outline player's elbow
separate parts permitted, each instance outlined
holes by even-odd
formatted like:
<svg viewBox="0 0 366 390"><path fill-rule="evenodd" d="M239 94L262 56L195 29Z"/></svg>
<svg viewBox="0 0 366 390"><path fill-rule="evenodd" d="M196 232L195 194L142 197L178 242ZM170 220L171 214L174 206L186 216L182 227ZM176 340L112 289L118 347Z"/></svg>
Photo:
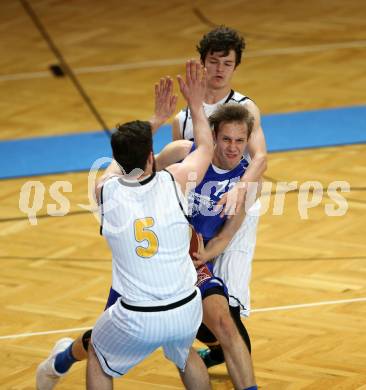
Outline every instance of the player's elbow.
<svg viewBox="0 0 366 390"><path fill-rule="evenodd" d="M205 158L211 162L214 152L214 147L213 142L204 142L206 143L202 143L195 148L198 150L200 150L201 154L205 156Z"/></svg>
<svg viewBox="0 0 366 390"><path fill-rule="evenodd" d="M253 157L253 161L255 161L262 175L267 169L267 161L268 161L267 157L267 153L263 152L259 153L258 153Z"/></svg>

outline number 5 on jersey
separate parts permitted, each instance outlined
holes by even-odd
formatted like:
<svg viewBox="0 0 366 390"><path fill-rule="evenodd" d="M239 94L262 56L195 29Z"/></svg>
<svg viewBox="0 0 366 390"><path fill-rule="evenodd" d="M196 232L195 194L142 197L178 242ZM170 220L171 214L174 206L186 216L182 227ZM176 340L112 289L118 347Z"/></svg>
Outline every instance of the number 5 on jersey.
<svg viewBox="0 0 366 390"><path fill-rule="evenodd" d="M143 246L137 246L135 250L138 256L144 258L149 258L153 256L157 253L159 244L158 238L154 232L150 228L154 226L154 219L151 217L144 218L135 220L134 225L134 230L135 240L139 243L144 242L142 241L147 241L147 247Z"/></svg>

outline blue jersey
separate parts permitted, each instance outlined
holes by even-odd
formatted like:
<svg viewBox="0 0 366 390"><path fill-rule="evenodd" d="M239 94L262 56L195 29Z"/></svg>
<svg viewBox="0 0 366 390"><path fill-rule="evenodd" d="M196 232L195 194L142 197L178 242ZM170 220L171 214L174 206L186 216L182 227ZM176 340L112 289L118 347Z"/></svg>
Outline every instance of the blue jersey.
<svg viewBox="0 0 366 390"><path fill-rule="evenodd" d="M194 190L190 192L188 199L189 207L189 214L190 222L198 233L202 234L205 244L216 235L226 220L226 217L222 218L219 215L221 211L213 211L216 205L223 195L227 192L238 182L245 172L249 164L247 160L243 158L236 167L229 171L220 169L211 164L210 165L202 181ZM193 145L191 151L195 150Z"/></svg>

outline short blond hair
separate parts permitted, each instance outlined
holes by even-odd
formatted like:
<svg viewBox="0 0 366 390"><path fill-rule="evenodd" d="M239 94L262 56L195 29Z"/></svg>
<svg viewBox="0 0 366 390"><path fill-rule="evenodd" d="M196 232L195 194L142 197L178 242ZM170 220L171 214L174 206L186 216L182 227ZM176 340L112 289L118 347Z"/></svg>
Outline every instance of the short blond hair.
<svg viewBox="0 0 366 390"><path fill-rule="evenodd" d="M248 133L248 140L252 132L254 124L254 117L246 107L240 104L236 103L232 103L228 104L224 104L220 105L212 115L208 118L210 125L214 131L217 137L219 128L222 123L230 123L235 122L244 123L247 125Z"/></svg>

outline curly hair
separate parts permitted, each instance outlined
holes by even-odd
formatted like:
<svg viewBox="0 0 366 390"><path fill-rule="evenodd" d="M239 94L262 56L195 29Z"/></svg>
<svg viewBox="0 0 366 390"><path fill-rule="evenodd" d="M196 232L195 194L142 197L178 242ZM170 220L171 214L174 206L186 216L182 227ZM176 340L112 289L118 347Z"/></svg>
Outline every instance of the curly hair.
<svg viewBox="0 0 366 390"><path fill-rule="evenodd" d="M207 54L211 54L215 52L223 52L225 57L228 55L230 50L234 50L236 55L235 64L236 68L241 62L242 53L245 48L245 43L244 38L239 35L237 31L228 27L222 25L212 30L203 36L196 48L200 55L201 60L204 64Z"/></svg>

